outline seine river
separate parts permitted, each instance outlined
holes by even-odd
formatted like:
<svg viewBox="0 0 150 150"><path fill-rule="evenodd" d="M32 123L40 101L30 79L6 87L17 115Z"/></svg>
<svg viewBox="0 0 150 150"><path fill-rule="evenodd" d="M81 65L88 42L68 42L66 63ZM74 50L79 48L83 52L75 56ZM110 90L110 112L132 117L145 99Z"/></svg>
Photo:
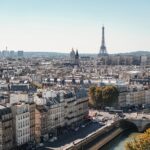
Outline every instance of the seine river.
<svg viewBox="0 0 150 150"><path fill-rule="evenodd" d="M99 150L125 150L125 144L127 141L131 141L136 135L140 134L140 133L133 131L127 131L118 136L113 140L102 148Z"/></svg>

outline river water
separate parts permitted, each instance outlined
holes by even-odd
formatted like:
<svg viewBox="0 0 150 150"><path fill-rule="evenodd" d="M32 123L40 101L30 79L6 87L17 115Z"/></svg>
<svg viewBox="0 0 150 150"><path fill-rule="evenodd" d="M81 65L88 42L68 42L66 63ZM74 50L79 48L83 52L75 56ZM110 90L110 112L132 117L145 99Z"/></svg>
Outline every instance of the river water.
<svg viewBox="0 0 150 150"><path fill-rule="evenodd" d="M99 150L125 150L125 145L127 141L131 141L136 135L140 134L140 133L133 131L127 131L121 134L115 138L109 143Z"/></svg>

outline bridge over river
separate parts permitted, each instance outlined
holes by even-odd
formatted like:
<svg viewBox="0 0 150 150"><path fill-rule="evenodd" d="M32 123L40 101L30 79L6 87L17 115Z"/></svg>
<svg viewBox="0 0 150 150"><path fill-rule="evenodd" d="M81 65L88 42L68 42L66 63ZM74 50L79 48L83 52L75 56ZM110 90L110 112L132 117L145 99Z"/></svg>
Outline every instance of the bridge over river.
<svg viewBox="0 0 150 150"><path fill-rule="evenodd" d="M89 134L85 137L81 139L78 139L74 141L69 144L65 145L59 149L68 150L84 150L82 149L91 150L97 150L104 146L105 145L117 136L129 129L135 129L140 132L142 132L148 128L150 127L150 114L138 113L125 113L125 117L124 118L116 117L118 116L114 114L110 114L107 112L97 112L102 115L97 117L106 117L110 118L106 123L106 125ZM57 148L52 148L51 146L51 149L55 149ZM84 131L84 128L83 129Z"/></svg>
<svg viewBox="0 0 150 150"><path fill-rule="evenodd" d="M143 132L144 131L148 128L150 128L150 114L138 113L140 114L136 113L132 113L130 114L126 114L126 115L125 119L119 120L121 122L122 121L126 122L125 121L129 123L131 123L136 126L139 132Z"/></svg>
<svg viewBox="0 0 150 150"><path fill-rule="evenodd" d="M119 118L114 121L110 124L105 127L101 130L98 131L90 136L85 138L84 140L79 142L80 143L75 143L75 144L68 148L66 149L71 150L75 148L81 150L79 149L97 150L99 149L109 142L117 136L126 130L130 129L131 128L137 129L140 132L142 132L148 128L150 128L150 114L136 113L130 113L126 114L125 113L125 118Z"/></svg>

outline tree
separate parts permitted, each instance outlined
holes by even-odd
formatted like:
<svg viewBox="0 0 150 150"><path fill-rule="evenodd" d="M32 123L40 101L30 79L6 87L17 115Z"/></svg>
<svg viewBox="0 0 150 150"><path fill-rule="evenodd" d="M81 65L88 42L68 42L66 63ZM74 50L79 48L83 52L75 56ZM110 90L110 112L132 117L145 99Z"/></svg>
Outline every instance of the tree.
<svg viewBox="0 0 150 150"><path fill-rule="evenodd" d="M147 131L143 133L139 135L138 135L131 141L126 143L126 150L150 150L150 128L146 130Z"/></svg>
<svg viewBox="0 0 150 150"><path fill-rule="evenodd" d="M95 88L94 86L90 88L89 91L89 103L91 106L95 106L96 104L96 94L95 96L96 86Z"/></svg>
<svg viewBox="0 0 150 150"><path fill-rule="evenodd" d="M119 93L118 89L114 86L105 86L103 89L103 94L104 104L108 106L111 106L116 103L118 99Z"/></svg>
<svg viewBox="0 0 150 150"><path fill-rule="evenodd" d="M91 87L89 91L90 100L89 101L91 105L98 107L103 107L104 105L107 106L111 106L116 102L117 102L119 94L119 93L118 89L114 86L104 86L102 87Z"/></svg>
<svg viewBox="0 0 150 150"><path fill-rule="evenodd" d="M98 107L103 106L104 103L103 98L103 89L100 87L96 87L95 94L96 99L96 103Z"/></svg>

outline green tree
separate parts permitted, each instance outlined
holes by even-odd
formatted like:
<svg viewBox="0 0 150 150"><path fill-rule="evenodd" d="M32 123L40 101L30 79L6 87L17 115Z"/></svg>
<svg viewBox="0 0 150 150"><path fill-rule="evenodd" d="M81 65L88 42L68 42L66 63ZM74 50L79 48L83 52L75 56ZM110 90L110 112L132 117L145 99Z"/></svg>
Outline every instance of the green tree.
<svg viewBox="0 0 150 150"><path fill-rule="evenodd" d="M103 99L103 95L102 97L103 93L102 95L103 91L102 87L96 87L95 93L96 99L96 103L98 107L99 107L103 106L104 102Z"/></svg>
<svg viewBox="0 0 150 150"><path fill-rule="evenodd" d="M115 105L118 99L119 93L118 89L114 86L105 86L103 89L103 93L102 97L103 95L104 104L108 106L112 106L114 103Z"/></svg>
<svg viewBox="0 0 150 150"><path fill-rule="evenodd" d="M101 87L91 87L89 91L89 97L90 97L89 101L90 105L98 107L103 107L104 105L107 106L112 106L112 104L115 104L117 102L119 93L118 89L114 86L105 86Z"/></svg>
<svg viewBox="0 0 150 150"><path fill-rule="evenodd" d="M96 105L96 94L95 96L96 92L95 94L96 90L96 86L95 88L94 86L90 88L89 91L89 105L94 106Z"/></svg>
<svg viewBox="0 0 150 150"><path fill-rule="evenodd" d="M150 150L150 128L145 131L147 132L141 133L141 134L136 136L132 141L128 142L127 142L125 146L126 150Z"/></svg>

